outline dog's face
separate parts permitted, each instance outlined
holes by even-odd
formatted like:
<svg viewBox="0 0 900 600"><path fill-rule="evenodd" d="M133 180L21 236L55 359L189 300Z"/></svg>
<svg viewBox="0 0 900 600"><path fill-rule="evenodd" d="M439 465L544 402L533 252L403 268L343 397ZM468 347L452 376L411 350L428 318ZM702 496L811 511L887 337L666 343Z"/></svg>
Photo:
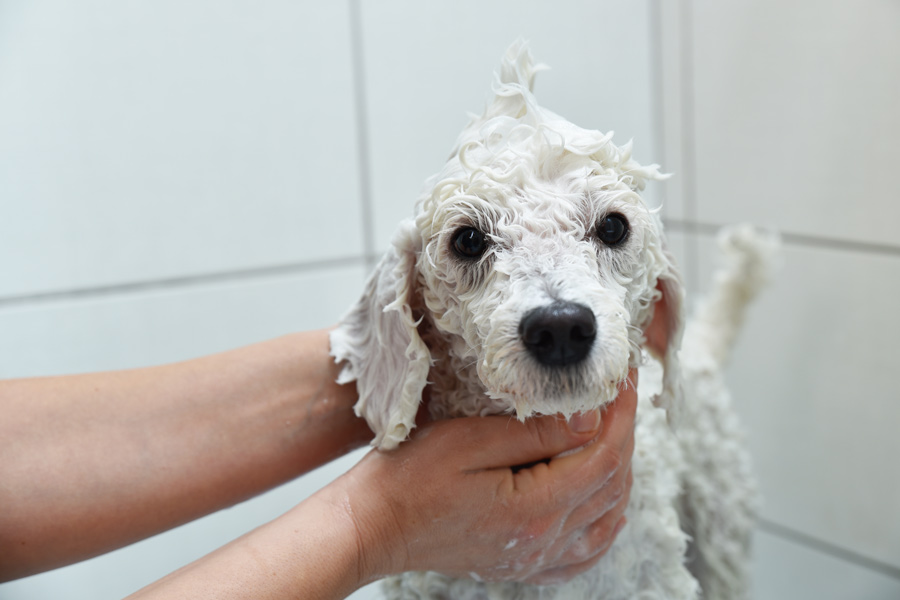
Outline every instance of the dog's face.
<svg viewBox="0 0 900 600"><path fill-rule="evenodd" d="M553 145L537 129L533 136L494 154L475 141L463 148L464 162L455 157L439 179L415 222L424 248L417 261L418 283L428 318L441 333L459 362L472 365L490 397L522 419L536 413L571 413L597 407L615 398L617 384L627 376L629 364L636 361L657 292L656 283L665 265L658 221L632 186L630 176L589 156L580 156Z"/></svg>
<svg viewBox="0 0 900 600"><path fill-rule="evenodd" d="M611 136L584 130L537 106L525 85L535 72L527 52L512 48L504 64L496 99L483 116L465 129L446 167L430 181L414 222L404 223L361 300L332 337L333 354L348 363L341 380L356 380L361 399L357 408L378 434L374 443L389 448L407 437L434 354L420 337L417 327L428 326L428 343L445 345L436 355L452 358L455 366L436 364L437 369L461 368L460 378L476 378L492 402L491 409L511 412L522 419L536 413L569 415L611 402L648 337L663 340L652 346L674 370L674 345L680 325L680 283L664 245L660 220L639 195L646 180L660 177L655 167L644 167L631 160L629 148L612 145Z"/></svg>

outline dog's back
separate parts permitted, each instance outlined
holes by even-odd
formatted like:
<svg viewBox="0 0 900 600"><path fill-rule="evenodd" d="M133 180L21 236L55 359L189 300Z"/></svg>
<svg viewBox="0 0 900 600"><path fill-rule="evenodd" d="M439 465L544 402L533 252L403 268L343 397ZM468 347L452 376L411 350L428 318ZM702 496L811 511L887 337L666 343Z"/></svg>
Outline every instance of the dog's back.
<svg viewBox="0 0 900 600"><path fill-rule="evenodd" d="M748 566L751 542L758 504L755 480L744 441L744 435L723 378L723 372L742 326L747 308L767 282L776 260L778 241L775 235L744 225L722 230L719 235L720 266L714 274L711 287L686 325L681 354L682 359L684 427L676 433L686 464L680 508L682 527L692 536L686 563L700 582L705 599L739 599L749 596Z"/></svg>

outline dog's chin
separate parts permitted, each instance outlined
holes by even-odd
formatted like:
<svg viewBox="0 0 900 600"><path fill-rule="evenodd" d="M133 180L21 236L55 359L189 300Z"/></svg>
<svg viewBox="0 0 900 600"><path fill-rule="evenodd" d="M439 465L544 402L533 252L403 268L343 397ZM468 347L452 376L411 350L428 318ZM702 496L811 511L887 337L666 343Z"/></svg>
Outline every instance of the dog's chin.
<svg viewBox="0 0 900 600"><path fill-rule="evenodd" d="M535 415L561 414L567 418L576 413L600 408L610 403L618 396L618 385L626 379L628 372L627 365L620 371L609 374L598 371L589 360L575 365L553 367L532 363L525 368L506 372L502 378L496 378L486 374L482 377L491 398L502 401L517 418L522 419Z"/></svg>

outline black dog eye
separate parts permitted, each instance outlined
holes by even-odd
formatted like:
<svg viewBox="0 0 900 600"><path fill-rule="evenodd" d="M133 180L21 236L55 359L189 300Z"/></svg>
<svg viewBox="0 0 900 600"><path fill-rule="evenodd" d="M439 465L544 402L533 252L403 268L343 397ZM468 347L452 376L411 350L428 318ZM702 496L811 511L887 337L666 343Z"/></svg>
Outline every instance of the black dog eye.
<svg viewBox="0 0 900 600"><path fill-rule="evenodd" d="M458 230L454 236L452 243L452 248L459 257L467 259L475 259L481 256L485 252L487 245L484 234L476 229L469 227Z"/></svg>
<svg viewBox="0 0 900 600"><path fill-rule="evenodd" d="M604 218L597 227L597 235L601 242L609 246L616 246L622 244L627 237L629 230L628 222L625 217L617 213L613 213Z"/></svg>

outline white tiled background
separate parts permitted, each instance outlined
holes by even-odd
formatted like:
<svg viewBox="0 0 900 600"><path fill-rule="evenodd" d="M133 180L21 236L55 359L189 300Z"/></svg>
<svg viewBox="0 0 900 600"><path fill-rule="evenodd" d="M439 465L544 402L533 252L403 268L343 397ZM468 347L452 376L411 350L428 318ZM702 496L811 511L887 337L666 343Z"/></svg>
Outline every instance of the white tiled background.
<svg viewBox="0 0 900 600"><path fill-rule="evenodd" d="M765 497L755 568L757 599L900 599L899 353L900 185L895 174L900 154L900 4L893 0L841 2L754 0L459 1L224 2L0 1L0 378L118 368L178 360L334 322L359 291L368 267L386 244L394 224L409 213L424 178L440 167L468 113L483 109L493 69L509 41L530 38L534 55L554 68L539 75L536 90L543 104L585 126L616 130L619 143L635 137L637 158L659 163L677 176L649 194L662 203L691 290L702 289L714 262L712 233L718 225L746 220L780 229L785 239L784 266L771 289L753 309L730 373L734 395L746 423ZM352 456L264 496L96 560L0 586L0 599L119 598L287 509L354 462Z"/></svg>

